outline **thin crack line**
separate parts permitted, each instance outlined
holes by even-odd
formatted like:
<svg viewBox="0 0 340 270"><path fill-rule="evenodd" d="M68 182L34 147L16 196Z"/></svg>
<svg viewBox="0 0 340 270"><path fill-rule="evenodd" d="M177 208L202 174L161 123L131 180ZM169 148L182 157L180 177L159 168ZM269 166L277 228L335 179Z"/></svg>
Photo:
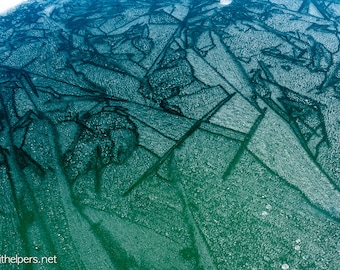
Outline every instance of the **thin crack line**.
<svg viewBox="0 0 340 270"><path fill-rule="evenodd" d="M191 134L199 128L202 122L206 121L212 117L219 109L235 95L235 93L231 93L228 97L224 99L215 107L211 110L193 125L167 152L152 166L134 183L123 193L123 196L126 196L146 179L150 176L154 174L161 164L172 154L174 150L180 146Z"/></svg>
<svg viewBox="0 0 340 270"><path fill-rule="evenodd" d="M251 128L249 132L246 136L244 140L236 154L233 159L230 163L227 169L223 175L222 179L224 180L222 181L226 181L228 177L239 161L245 150L246 150L249 143L251 139L255 133L257 129L264 117L266 112L267 108L264 108L262 113L258 116L255 122Z"/></svg>

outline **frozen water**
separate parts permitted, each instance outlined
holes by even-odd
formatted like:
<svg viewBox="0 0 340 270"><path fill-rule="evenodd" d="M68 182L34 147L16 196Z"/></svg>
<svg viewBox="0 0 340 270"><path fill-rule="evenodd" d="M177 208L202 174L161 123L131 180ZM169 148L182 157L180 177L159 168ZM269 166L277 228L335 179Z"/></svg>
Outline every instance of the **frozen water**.
<svg viewBox="0 0 340 270"><path fill-rule="evenodd" d="M281 268L284 270L288 270L289 269L289 265L285 263L286 264L282 264Z"/></svg>
<svg viewBox="0 0 340 270"><path fill-rule="evenodd" d="M232 3L232 0L220 0L220 4L222 5L226 5L224 6L229 5Z"/></svg>
<svg viewBox="0 0 340 270"><path fill-rule="evenodd" d="M196 1L186 0L170 1L94 0L60 1L49 0L28 2L0 18L0 219L1 224L0 255L35 257L57 255L57 265L0 265L4 269L191 269L338 269L340 233L340 72L339 1L302 0Z"/></svg>

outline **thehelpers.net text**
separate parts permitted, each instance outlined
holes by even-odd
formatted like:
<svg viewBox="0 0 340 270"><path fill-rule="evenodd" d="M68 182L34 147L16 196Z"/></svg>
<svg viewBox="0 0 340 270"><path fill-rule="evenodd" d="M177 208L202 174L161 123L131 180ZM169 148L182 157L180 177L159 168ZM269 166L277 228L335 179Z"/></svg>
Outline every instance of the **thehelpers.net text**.
<svg viewBox="0 0 340 270"><path fill-rule="evenodd" d="M3 255L0 255L0 264L18 264L16 265L25 264L40 264L38 263L45 264L53 264L57 263L57 256L41 257L41 258L34 256L21 256L17 254L14 256L9 256L5 254L1 254Z"/></svg>

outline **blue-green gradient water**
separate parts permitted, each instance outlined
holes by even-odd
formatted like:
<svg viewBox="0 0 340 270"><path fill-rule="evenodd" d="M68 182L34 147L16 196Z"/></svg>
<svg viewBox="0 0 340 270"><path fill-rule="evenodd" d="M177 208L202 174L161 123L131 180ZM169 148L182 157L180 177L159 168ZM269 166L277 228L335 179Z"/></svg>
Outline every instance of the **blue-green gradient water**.
<svg viewBox="0 0 340 270"><path fill-rule="evenodd" d="M340 264L340 170L339 29L340 4L336 1L271 0L227 1L132 1L128 0L64 1L31 1L0 18L0 86L0 269L229 269L337 269Z"/></svg>

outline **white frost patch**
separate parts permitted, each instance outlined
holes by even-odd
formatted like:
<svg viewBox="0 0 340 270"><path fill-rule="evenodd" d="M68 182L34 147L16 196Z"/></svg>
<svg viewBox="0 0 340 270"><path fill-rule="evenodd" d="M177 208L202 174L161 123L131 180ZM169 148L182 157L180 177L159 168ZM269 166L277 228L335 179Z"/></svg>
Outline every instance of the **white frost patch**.
<svg viewBox="0 0 340 270"><path fill-rule="evenodd" d="M220 4L223 5L230 5L232 2L232 0L220 0Z"/></svg>
<svg viewBox="0 0 340 270"><path fill-rule="evenodd" d="M294 246L294 250L299 251L300 251L301 247L299 245L295 245L297 246Z"/></svg>
<svg viewBox="0 0 340 270"><path fill-rule="evenodd" d="M16 7L21 4L25 2L27 2L27 0L1 0L0 5L0 15L4 15L15 8Z"/></svg>
<svg viewBox="0 0 340 270"><path fill-rule="evenodd" d="M47 7L46 7L44 11L44 12L47 16L51 16L50 15L53 11L55 8L56 7L52 5Z"/></svg>
<svg viewBox="0 0 340 270"><path fill-rule="evenodd" d="M289 269L289 265L285 263L286 264L284 264L280 267L284 270L288 270Z"/></svg>
<svg viewBox="0 0 340 270"><path fill-rule="evenodd" d="M294 248L296 251L300 251L301 247L300 245L301 241L300 239L296 239L295 242L297 245L294 246Z"/></svg>
<svg viewBox="0 0 340 270"><path fill-rule="evenodd" d="M272 206L269 204L267 204L266 207L266 209L270 211L271 209L272 211Z"/></svg>

